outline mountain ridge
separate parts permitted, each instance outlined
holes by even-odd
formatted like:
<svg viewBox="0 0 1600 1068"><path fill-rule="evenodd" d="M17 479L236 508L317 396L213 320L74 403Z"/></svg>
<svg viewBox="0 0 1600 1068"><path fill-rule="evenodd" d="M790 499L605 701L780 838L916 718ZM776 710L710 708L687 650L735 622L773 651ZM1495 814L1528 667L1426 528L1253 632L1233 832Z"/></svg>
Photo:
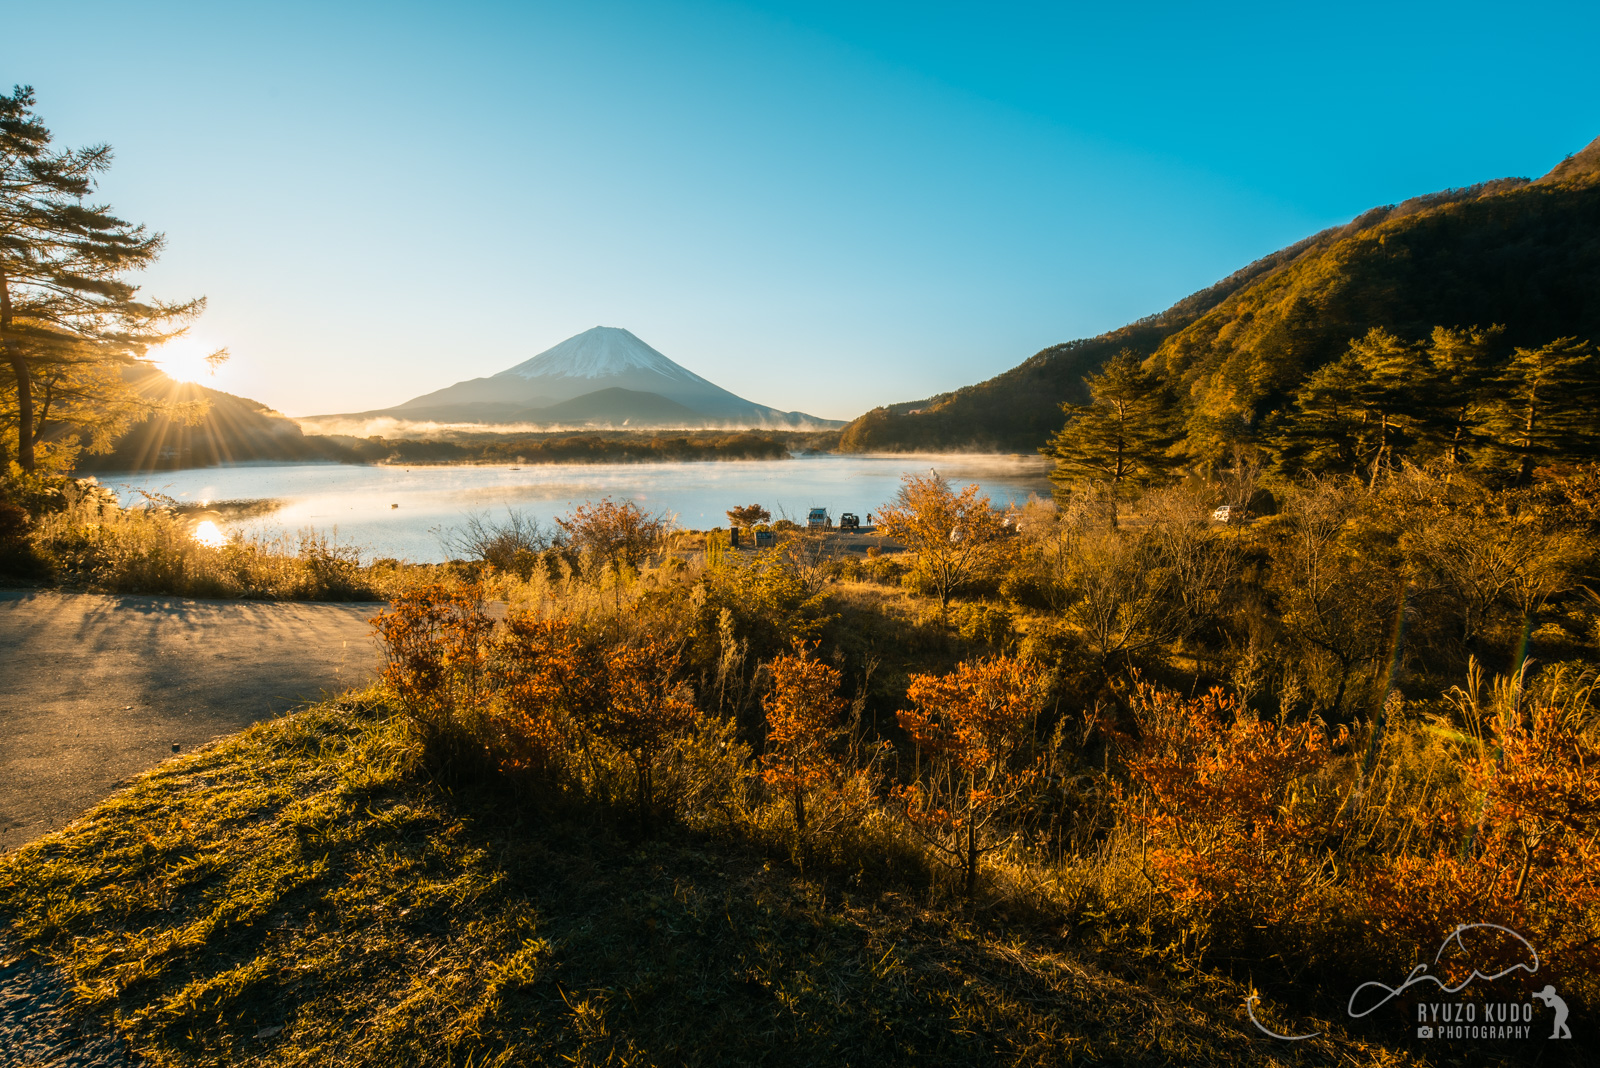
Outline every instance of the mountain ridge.
<svg viewBox="0 0 1600 1068"><path fill-rule="evenodd" d="M1442 191L1375 208L1270 254L1162 311L1101 335L1051 346L997 376L935 397L876 407L845 426L840 443L844 451L904 451L970 448L1033 451L1065 421L1060 404L1088 402L1082 379L1123 348L1130 348L1170 376L1187 404L1192 425L1233 419L1250 428L1308 372L1342 352L1348 341L1376 325L1421 335L1434 327L1507 322L1509 343L1540 344L1562 334L1600 338L1600 300L1586 295L1600 290L1600 138L1537 179L1505 178ZM1428 274L1428 270L1456 281L1460 294ZM1289 305L1271 298L1288 286ZM1252 383L1252 374L1265 375L1270 381Z"/></svg>

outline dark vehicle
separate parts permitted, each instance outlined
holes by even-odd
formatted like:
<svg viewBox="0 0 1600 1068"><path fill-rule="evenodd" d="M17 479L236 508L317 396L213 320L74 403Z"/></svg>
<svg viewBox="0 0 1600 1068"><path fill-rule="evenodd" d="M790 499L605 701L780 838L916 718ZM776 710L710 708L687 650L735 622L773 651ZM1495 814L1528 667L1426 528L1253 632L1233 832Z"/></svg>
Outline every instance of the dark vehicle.
<svg viewBox="0 0 1600 1068"><path fill-rule="evenodd" d="M859 530L860 526L860 519L857 514L845 512L840 515L839 526L840 531L855 530Z"/></svg>

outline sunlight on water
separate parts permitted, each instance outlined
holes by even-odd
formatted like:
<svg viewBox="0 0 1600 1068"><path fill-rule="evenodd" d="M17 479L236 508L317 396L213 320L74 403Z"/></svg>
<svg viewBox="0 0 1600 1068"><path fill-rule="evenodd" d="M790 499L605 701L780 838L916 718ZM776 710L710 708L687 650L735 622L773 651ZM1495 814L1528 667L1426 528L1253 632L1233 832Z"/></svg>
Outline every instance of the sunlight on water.
<svg viewBox="0 0 1600 1068"><path fill-rule="evenodd" d="M204 520L197 524L193 534L194 540L203 544L214 547L218 547L227 544L228 536L211 520Z"/></svg>
<svg viewBox="0 0 1600 1068"><path fill-rule="evenodd" d="M421 561L443 560L438 531L457 527L471 514L503 515L508 508L522 511L547 526L579 504L604 497L635 500L646 510L670 513L682 527L701 529L727 525L726 508L760 502L775 516L803 521L809 508L826 507L835 519L846 510L865 517L892 499L905 472L925 474L932 467L959 486L976 481L998 506L1024 501L1032 493L1049 497L1048 467L1042 459L984 455L827 456L768 461L503 466L499 465L397 466L322 464L249 464L128 476L108 475L101 480L131 505L141 502L140 489L166 494L184 502L208 502L224 514L212 524L219 535L294 532L310 527L360 548L364 558L391 557ZM249 520L230 520L230 507L244 501L271 501L267 509L252 509Z"/></svg>

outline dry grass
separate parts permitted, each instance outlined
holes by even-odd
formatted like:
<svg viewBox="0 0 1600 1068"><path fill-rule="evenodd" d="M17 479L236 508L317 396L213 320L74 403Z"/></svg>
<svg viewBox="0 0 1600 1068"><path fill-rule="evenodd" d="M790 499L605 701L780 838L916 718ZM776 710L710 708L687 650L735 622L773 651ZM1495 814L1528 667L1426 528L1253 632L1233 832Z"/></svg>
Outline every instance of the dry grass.
<svg viewBox="0 0 1600 1068"><path fill-rule="evenodd" d="M107 1020L150 1065L839 1064L1173 1064L1406 1063L1405 1057L1339 1039L1277 1046L1242 1022L1237 989L1185 978L1117 951L1096 955L1066 936L1057 916L1017 905L944 908L924 890L863 878L803 876L752 842L675 824L648 841L631 839L591 811L537 811L492 791L450 793L413 774L411 753L376 694L366 694L269 723L155 770L69 828L0 858L0 911L12 943L65 971L85 1013Z"/></svg>
<svg viewBox="0 0 1600 1068"><path fill-rule="evenodd" d="M187 596L297 600L379 600L417 579L417 573L435 570L385 561L362 565L359 550L314 530L273 535L235 535L221 545L206 545L194 537L196 519L169 507L121 508L110 493L88 482L66 482L61 507L42 513L27 534L36 573L59 583L115 593L160 593Z"/></svg>

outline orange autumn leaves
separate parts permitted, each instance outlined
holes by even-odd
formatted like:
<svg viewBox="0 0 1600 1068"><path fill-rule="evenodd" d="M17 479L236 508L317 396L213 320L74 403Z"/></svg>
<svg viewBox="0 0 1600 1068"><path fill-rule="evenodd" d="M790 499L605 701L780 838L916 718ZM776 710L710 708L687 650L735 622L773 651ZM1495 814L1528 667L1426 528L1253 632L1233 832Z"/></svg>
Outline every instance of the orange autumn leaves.
<svg viewBox="0 0 1600 1068"><path fill-rule="evenodd" d="M1338 798L1318 793L1311 781L1348 739L1347 731L1331 732L1319 722L1282 724L1257 718L1241 708L1235 697L1217 689L1192 700L1138 681L1130 700L1139 737L1126 756L1128 784L1118 790L1119 805L1144 836L1151 878L1180 906L1246 925L1251 922L1283 924L1306 919L1323 904L1319 895L1327 880L1318 847L1328 836Z"/></svg>
<svg viewBox="0 0 1600 1068"><path fill-rule="evenodd" d="M918 771L914 781L896 791L909 824L935 851L959 867L967 896L974 891L980 859L1009 839L1000 817L1028 788L1042 767L1042 754L1036 743L1035 723L1043 693L1041 674L1033 664L1012 657L998 656L959 664L951 674L913 676L906 694L911 706L897 716L919 752Z"/></svg>
<svg viewBox="0 0 1600 1068"><path fill-rule="evenodd" d="M1484 743L1458 767L1469 805L1430 807L1402 777L1363 779L1363 759L1344 728L1333 731L1318 722L1286 723L1258 719L1219 689L1191 700L1140 682L1130 699L1139 740L1125 742L1126 783L1116 791L1123 818L1141 833L1151 884L1193 921L1238 946L1270 934L1279 939L1350 927L1354 946L1370 946L1371 937L1422 960L1460 923L1496 923L1512 928L1538 946L1552 977L1591 974L1600 963L1600 948L1589 920L1600 907L1600 746L1579 715L1547 705L1502 709L1489 723ZM1412 830L1386 842L1384 830L1403 822Z"/></svg>
<svg viewBox="0 0 1600 1068"><path fill-rule="evenodd" d="M839 732L838 723L845 704L838 694L841 672L817 659L808 645L796 640L793 652L777 657L772 664L772 687L762 700L767 726L767 750L762 759L764 781L789 795L797 828L803 833L807 827L805 799L808 791L838 778L842 767L830 752L830 744Z"/></svg>
<svg viewBox="0 0 1600 1068"><path fill-rule="evenodd" d="M679 659L673 648L653 639L639 644L609 643L583 634L573 623L514 612L498 623L487 614L478 590L429 584L399 596L373 622L388 655L384 676L430 757L451 773L469 775L484 768L549 782L557 778L596 780L600 762L616 757L632 768L639 813L646 819L654 806L653 779L659 761L675 742L695 725L698 713L679 675Z"/></svg>
<svg viewBox="0 0 1600 1068"><path fill-rule="evenodd" d="M1131 845L1137 890L1100 904L1159 916L1203 947L1227 945L1234 954L1294 952L1318 960L1382 951L1419 959L1459 922L1503 923L1537 943L1555 975L1582 975L1600 965L1593 919L1600 909L1600 738L1588 704L1521 700L1483 718L1471 737L1441 728L1435 749L1415 749L1429 721L1397 702L1391 713L1423 727L1356 723L1358 738L1314 720L1259 716L1222 689L1189 698L1137 680L1100 724L1109 746L1092 773L1109 818L1098 824L1107 855ZM569 621L516 613L493 620L473 591L426 586L401 598L375 622L390 656L385 678L434 767L466 777L489 770L517 782L636 808L644 825L661 809L683 809L682 763L698 744L726 773L722 814L800 833L808 850L869 821L948 865L967 895L974 895L986 858L1011 847L1018 862L1049 864L1017 836L1062 796L1060 733L1036 664L1006 655L967 660L948 672L911 675L896 717L904 737L895 771L888 742L866 740L856 719L846 723L845 675L811 643L798 643L763 666L761 755L753 761L727 725L704 718L675 648L646 634L629 638Z"/></svg>

